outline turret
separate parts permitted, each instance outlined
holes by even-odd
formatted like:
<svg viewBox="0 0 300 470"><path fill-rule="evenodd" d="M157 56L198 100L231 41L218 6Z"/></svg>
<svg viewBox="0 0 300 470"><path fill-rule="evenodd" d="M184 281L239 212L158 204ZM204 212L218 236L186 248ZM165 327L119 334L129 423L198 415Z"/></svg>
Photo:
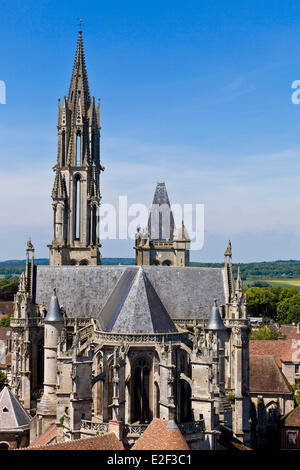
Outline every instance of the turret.
<svg viewBox="0 0 300 470"><path fill-rule="evenodd" d="M64 324L64 319L61 311L56 293L56 289L54 289L44 321L44 389L42 398L38 405L37 414L43 417L44 421L43 425L48 426L51 422L55 422L56 410L57 363L57 348L61 331Z"/></svg>

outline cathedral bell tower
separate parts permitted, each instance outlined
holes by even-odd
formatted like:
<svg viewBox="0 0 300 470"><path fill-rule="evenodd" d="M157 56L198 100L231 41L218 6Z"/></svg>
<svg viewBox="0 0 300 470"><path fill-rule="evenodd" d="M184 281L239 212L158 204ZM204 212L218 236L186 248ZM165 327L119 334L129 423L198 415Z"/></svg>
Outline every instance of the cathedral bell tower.
<svg viewBox="0 0 300 470"><path fill-rule="evenodd" d="M63 103L59 99L58 112L58 151L57 162L54 167L55 177L52 193L53 219L53 239L51 245L48 245L50 252L50 265L96 265L101 264L101 258L99 250L100 245L98 232L100 197L99 179L100 173L104 169L100 163L100 99L96 107L94 97L90 97L88 81L83 49L82 32L79 30L76 54L68 96L63 98Z"/></svg>

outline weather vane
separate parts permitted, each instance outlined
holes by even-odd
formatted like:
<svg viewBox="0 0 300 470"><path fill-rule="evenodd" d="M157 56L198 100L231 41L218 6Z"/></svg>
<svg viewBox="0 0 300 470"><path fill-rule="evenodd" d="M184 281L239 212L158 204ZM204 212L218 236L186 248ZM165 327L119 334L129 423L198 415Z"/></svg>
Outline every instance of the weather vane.
<svg viewBox="0 0 300 470"><path fill-rule="evenodd" d="M82 24L83 22L82 18L78 18L80 31L82 28Z"/></svg>

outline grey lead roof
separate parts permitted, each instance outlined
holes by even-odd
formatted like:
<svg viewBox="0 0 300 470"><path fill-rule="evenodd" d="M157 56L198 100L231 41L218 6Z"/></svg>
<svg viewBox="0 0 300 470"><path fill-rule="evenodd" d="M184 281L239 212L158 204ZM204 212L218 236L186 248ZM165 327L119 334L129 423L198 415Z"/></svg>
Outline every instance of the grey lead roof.
<svg viewBox="0 0 300 470"><path fill-rule="evenodd" d="M215 300L212 308L208 323L206 326L207 331L208 330L213 330L217 331L226 330L226 328L221 317L219 309L217 306L217 304Z"/></svg>
<svg viewBox="0 0 300 470"><path fill-rule="evenodd" d="M63 317L60 308L56 294L56 288L53 289L53 294L51 297L47 313L44 320L48 322L58 322L63 321Z"/></svg>
<svg viewBox="0 0 300 470"><path fill-rule="evenodd" d="M215 298L220 306L225 303L225 275L223 269L215 268L181 267L133 266L36 266L35 298L36 304L44 304L47 309L55 286L60 305L64 309L68 317L92 317L107 325L110 320L112 325L114 320L110 318L110 311L117 312L117 303L116 298L129 296L130 278L133 282L136 272L140 269L143 274L143 280L147 294L152 293L158 303L157 298L161 303L163 308L172 319L208 319ZM127 281L122 281L117 288L118 283L125 271ZM118 295L110 297L115 289L120 289ZM110 301L111 310L107 309Z"/></svg>
<svg viewBox="0 0 300 470"><path fill-rule="evenodd" d="M156 333L177 332L176 328L169 315L142 269L129 268L123 272L112 293L101 312L99 320L104 331L135 333Z"/></svg>
<svg viewBox="0 0 300 470"><path fill-rule="evenodd" d="M175 226L173 214L170 205L168 194L166 188L165 183L157 183L148 222L148 229L150 236L151 240L172 240Z"/></svg>

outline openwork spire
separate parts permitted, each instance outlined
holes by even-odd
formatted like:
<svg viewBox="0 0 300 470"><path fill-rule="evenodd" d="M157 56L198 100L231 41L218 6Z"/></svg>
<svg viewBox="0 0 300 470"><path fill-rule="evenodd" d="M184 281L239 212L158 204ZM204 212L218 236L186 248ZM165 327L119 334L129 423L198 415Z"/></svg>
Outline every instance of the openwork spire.
<svg viewBox="0 0 300 470"><path fill-rule="evenodd" d="M86 108L90 105L90 95L88 81L87 72L85 62L83 43L82 36L82 31L80 30L78 34L77 48L75 58L70 87L69 91L68 100L69 107L71 107L72 103L76 104L78 100L80 96Z"/></svg>

